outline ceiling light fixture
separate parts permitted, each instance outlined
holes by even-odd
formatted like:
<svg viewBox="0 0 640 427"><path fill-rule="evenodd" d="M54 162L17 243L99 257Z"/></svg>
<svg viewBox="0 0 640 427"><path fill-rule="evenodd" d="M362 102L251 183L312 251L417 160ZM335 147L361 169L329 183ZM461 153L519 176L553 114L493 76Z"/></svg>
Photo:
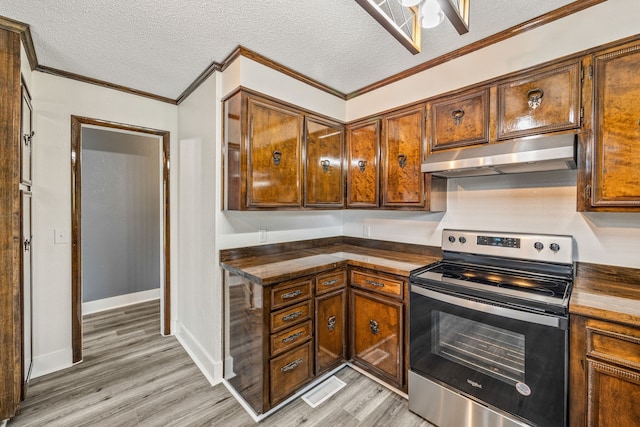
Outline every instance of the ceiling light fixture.
<svg viewBox="0 0 640 427"><path fill-rule="evenodd" d="M469 6L470 0L354 0L363 8L412 53L416 54L420 52L421 44L420 36L421 32L420 27L428 29L434 28L444 21L444 15L449 19L460 35L469 31Z"/></svg>

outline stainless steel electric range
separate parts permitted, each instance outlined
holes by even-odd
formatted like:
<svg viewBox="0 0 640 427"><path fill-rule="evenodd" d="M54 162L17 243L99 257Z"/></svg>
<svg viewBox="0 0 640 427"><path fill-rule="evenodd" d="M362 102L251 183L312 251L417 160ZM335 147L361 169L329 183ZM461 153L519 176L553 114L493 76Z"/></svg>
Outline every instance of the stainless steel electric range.
<svg viewBox="0 0 640 427"><path fill-rule="evenodd" d="M569 236L454 230L444 230L442 237L443 260L411 272L410 306L409 409L440 427L525 426L554 427L567 425L568 349L568 304L574 278L573 239Z"/></svg>

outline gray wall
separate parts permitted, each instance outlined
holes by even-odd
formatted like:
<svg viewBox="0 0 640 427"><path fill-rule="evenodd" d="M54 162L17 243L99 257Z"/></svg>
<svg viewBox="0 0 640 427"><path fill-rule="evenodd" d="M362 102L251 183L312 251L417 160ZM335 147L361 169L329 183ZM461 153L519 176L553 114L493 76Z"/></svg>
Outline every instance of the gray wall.
<svg viewBox="0 0 640 427"><path fill-rule="evenodd" d="M91 301L158 288L161 282L161 238L160 147L158 138L91 128L82 128L82 242L83 302Z"/></svg>

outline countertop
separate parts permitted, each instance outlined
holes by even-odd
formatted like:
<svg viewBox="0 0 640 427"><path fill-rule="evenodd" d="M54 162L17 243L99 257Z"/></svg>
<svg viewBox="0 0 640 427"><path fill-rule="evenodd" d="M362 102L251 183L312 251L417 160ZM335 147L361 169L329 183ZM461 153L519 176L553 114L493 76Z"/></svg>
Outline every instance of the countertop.
<svg viewBox="0 0 640 427"><path fill-rule="evenodd" d="M640 269L585 263L577 263L576 277L569 307L570 314L576 314L640 327Z"/></svg>
<svg viewBox="0 0 640 427"><path fill-rule="evenodd" d="M254 256L221 262L221 266L226 270L239 275L263 286L267 286L282 281L339 267L345 265L349 265L372 269L381 272L408 277L411 271L418 268L434 262L440 259L440 255L432 255L408 253L397 250L379 249L346 244L334 244L323 247L276 253L270 255Z"/></svg>

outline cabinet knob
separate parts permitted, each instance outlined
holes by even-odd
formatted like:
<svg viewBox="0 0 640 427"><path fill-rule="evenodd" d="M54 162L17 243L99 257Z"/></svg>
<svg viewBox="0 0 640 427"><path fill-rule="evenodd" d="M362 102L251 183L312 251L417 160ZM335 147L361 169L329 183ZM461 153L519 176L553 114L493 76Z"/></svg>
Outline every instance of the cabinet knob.
<svg viewBox="0 0 640 427"><path fill-rule="evenodd" d="M407 159L405 154L399 154L398 156L398 160L400 168L404 168L406 165L406 163Z"/></svg>
<svg viewBox="0 0 640 427"><path fill-rule="evenodd" d="M327 327L329 331L333 331L335 328L336 321L336 317L334 316L330 316L328 319Z"/></svg>
<svg viewBox="0 0 640 427"><path fill-rule="evenodd" d="M279 166L281 161L282 153L282 152L277 150L272 153L273 157L273 161L275 166Z"/></svg>
<svg viewBox="0 0 640 427"><path fill-rule="evenodd" d="M534 110L540 106L544 95L544 91L540 88L536 88L528 91L526 95L528 104Z"/></svg>
<svg viewBox="0 0 640 427"><path fill-rule="evenodd" d="M453 121L456 126L460 125L465 114L464 110L460 109L457 109L452 111L452 115Z"/></svg>
<svg viewBox="0 0 640 427"><path fill-rule="evenodd" d="M321 165L324 173L325 173L329 172L330 166L330 161L325 159L320 162Z"/></svg>
<svg viewBox="0 0 640 427"><path fill-rule="evenodd" d="M366 168L367 162L363 160L359 160L361 161L358 161L358 166L361 173L364 173Z"/></svg>
<svg viewBox="0 0 640 427"><path fill-rule="evenodd" d="M378 322L374 320L370 320L369 324L371 332L375 335L377 335L379 331L379 326Z"/></svg>

